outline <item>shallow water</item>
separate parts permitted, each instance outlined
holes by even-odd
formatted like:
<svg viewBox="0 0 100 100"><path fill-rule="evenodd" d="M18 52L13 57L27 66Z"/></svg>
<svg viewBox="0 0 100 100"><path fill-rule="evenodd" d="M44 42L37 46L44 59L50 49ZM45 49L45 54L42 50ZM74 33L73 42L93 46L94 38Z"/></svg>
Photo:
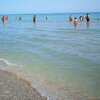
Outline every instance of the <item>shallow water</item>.
<svg viewBox="0 0 100 100"><path fill-rule="evenodd" d="M100 33L100 20L97 20L97 18L100 18L100 13L90 13L91 17L91 20L89 25L86 24L86 21L82 22L79 21L78 26L74 28L73 23L68 22L68 18L69 14L37 14L37 22L34 24L32 21L32 17L33 15L8 15L9 19L7 23L3 24L4 23L0 22L0 58L1 58L0 62L0 66L5 69L13 71L30 81L35 88L44 95L48 96L49 100L67 100L65 99L72 100L85 100L87 97L88 99L95 98L100 98ZM85 15L85 13L73 13L72 15L77 17L77 18L81 15ZM23 20L19 21L18 19L19 16L21 16ZM45 17L47 15L49 19L46 22Z"/></svg>

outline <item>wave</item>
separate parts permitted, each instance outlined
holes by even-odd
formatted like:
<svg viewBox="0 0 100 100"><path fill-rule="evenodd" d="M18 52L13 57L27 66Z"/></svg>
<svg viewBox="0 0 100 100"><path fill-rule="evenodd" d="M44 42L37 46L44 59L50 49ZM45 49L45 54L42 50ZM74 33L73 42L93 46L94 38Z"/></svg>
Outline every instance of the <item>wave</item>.
<svg viewBox="0 0 100 100"><path fill-rule="evenodd" d="M23 65L19 65L12 63L5 59L1 59L0 57L0 68L1 70L5 70L9 71L14 72L18 71L22 66Z"/></svg>
<svg viewBox="0 0 100 100"><path fill-rule="evenodd" d="M86 95L80 91L75 90L77 91L75 91L72 87L66 86L65 86L62 84L51 81L41 76L40 77L40 73L38 74L32 72L26 69L25 71L24 67L19 67L22 65L19 65L12 63L5 59L0 59L0 68L1 70L5 70L13 73L19 77L29 82L33 88L35 88L37 92L41 94L43 96L47 97L47 100L84 100L82 99L87 100L93 100L95 99L91 98L87 95Z"/></svg>
<svg viewBox="0 0 100 100"><path fill-rule="evenodd" d="M31 71L25 70L23 66L22 68L22 65L19 65L12 63L9 61L5 59L1 59L0 57L0 70L2 71L6 71L13 74L22 79L24 79L24 80L29 82L33 88L35 88L37 92L41 94L43 96L45 96L45 93L40 89L44 87L42 85L41 87L41 82L40 81L37 77L33 75Z"/></svg>
<svg viewBox="0 0 100 100"><path fill-rule="evenodd" d="M0 59L0 66L9 66L16 65L11 63L7 60L5 59Z"/></svg>

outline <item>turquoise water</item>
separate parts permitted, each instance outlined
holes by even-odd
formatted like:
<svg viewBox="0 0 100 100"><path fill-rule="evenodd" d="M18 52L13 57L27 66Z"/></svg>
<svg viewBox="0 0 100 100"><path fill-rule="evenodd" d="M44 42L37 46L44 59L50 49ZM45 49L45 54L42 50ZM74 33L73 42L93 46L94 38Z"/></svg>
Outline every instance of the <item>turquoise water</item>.
<svg viewBox="0 0 100 100"><path fill-rule="evenodd" d="M100 13L90 13L91 20L89 25L87 25L86 21L82 22L79 21L77 27L74 27L73 23L70 23L68 20L69 14L37 14L37 22L35 23L32 22L32 17L33 15L8 15L9 20L8 21L8 22L4 24L0 21L0 65L2 69L6 67L7 71L9 69L12 71L16 72L17 74L22 76L31 82L31 83L37 90L39 92L43 95L47 96L49 100L87 100L87 98L91 100L92 99L100 99L100 20L97 20L97 18L100 18ZM85 15L85 13L72 13L72 15L77 17L77 18L81 15ZM21 16L23 20L19 21L18 19L19 16ZM48 16L48 20L45 20L45 16Z"/></svg>

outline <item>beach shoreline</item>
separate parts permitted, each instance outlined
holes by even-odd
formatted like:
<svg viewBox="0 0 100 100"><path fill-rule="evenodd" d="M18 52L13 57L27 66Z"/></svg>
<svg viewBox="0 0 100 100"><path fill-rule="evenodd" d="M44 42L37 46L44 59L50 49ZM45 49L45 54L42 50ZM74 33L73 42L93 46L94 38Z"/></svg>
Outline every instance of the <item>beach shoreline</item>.
<svg viewBox="0 0 100 100"><path fill-rule="evenodd" d="M5 71L0 69L0 98L1 98L0 100L16 100L14 99L21 100L34 100L32 99L37 100L47 100L47 99L46 97L42 97L40 93L37 92L35 88L32 87L30 83L26 80L23 79L19 77L15 74L11 72Z"/></svg>
<svg viewBox="0 0 100 100"><path fill-rule="evenodd" d="M100 13L93 13L89 12L90 18L90 23L87 23L85 19L83 20L85 21L80 21L79 17L84 15L85 17L86 13L71 13L72 16L77 18L78 22L78 23L77 27L73 25L73 20L71 23L69 20L69 13L47 14L36 14L37 21L34 24L32 19L34 15L27 14L16 14L4 15L8 17L8 21L5 23L0 22L0 58L0 69L4 71L6 71L11 74L10 78L15 76L19 79L24 79L22 80L26 81L21 83L29 83L31 88L35 89L38 92L35 94L38 94L42 96L47 98L47 100L99 100L100 98L100 45L99 47L100 41L100 19L98 19L100 15ZM3 72L0 77L1 77L1 81L2 81L5 75ZM1 82L1 91L0 93L2 93L2 88L3 84ZM16 78L14 78L15 83L20 83L18 82L20 81L16 82ZM46 15L48 18L48 20L46 20ZM21 16L21 20L19 19ZM6 84L7 80L5 80ZM2 100L2 98L0 98L0 100ZM9 99L4 99L7 100Z"/></svg>

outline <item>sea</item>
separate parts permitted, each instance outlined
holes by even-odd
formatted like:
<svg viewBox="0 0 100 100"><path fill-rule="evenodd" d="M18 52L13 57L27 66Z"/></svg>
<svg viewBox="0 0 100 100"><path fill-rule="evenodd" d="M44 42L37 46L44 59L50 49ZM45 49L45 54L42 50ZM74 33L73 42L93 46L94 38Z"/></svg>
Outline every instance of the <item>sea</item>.
<svg viewBox="0 0 100 100"><path fill-rule="evenodd" d="M0 20L0 69L9 71L28 81L29 81L33 88L35 88L42 96L46 96L48 100L100 100L100 13L98 12L89 12L90 17L90 21L91 22L87 23L84 17L84 21L80 21L79 18L81 16L86 16L86 13L63 13L31 14L7 14L8 18L8 22L4 23ZM78 21L78 25L76 26L73 25L73 22L70 22L69 19L70 14L74 17L77 17ZM33 23L33 16L36 15L36 23ZM47 15L48 19L45 19ZM18 19L21 17L21 20ZM1 19L2 15L0 15Z"/></svg>

